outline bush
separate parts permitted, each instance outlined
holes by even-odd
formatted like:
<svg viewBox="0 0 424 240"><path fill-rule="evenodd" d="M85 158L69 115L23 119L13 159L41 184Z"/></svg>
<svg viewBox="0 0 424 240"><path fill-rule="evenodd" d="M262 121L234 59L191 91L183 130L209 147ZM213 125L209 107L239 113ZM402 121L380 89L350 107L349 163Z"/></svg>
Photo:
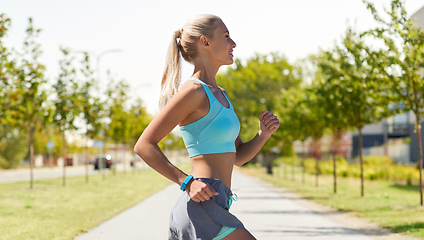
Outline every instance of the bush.
<svg viewBox="0 0 424 240"><path fill-rule="evenodd" d="M296 167L297 166L301 166L302 164L302 159L297 157L279 157L273 161L273 166L277 167L281 165L281 164L288 165L293 165L293 160Z"/></svg>
<svg viewBox="0 0 424 240"><path fill-rule="evenodd" d="M0 133L0 168L8 169L15 168L20 165L24 158L28 152L28 138L26 133L16 129L12 129L4 128Z"/></svg>
<svg viewBox="0 0 424 240"><path fill-rule="evenodd" d="M386 156L364 156L364 178L370 180L376 180L380 179L391 180L405 180L411 184L414 181L419 181L419 173L418 169L412 166L397 164L390 158ZM360 178L361 172L359 163L349 163L342 157L336 157L337 165L337 175L343 177L351 177ZM320 174L333 175L333 160L319 160L318 170ZM312 174L316 174L316 160L313 158L305 158L304 163L305 171ZM274 166L280 166L281 162L287 165L292 165L292 158L288 157L281 157L274 162ZM295 163L298 167L302 165L301 159L295 157Z"/></svg>

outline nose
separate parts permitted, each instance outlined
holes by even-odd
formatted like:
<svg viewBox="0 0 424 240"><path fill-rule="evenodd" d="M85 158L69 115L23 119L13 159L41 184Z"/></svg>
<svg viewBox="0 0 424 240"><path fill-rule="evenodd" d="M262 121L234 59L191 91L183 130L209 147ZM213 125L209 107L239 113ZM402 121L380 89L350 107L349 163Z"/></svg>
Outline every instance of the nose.
<svg viewBox="0 0 424 240"><path fill-rule="evenodd" d="M236 44L234 40L232 38L231 41L231 47L235 48L236 46Z"/></svg>

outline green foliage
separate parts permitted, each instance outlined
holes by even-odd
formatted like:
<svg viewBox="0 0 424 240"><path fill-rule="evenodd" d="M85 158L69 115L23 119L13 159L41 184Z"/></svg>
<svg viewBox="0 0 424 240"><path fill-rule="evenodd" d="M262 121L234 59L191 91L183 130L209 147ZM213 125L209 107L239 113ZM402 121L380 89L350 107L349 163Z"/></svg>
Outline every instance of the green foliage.
<svg viewBox="0 0 424 240"><path fill-rule="evenodd" d="M59 76L56 83L54 87L56 94L56 98L54 101L55 110L54 117L54 121L63 133L67 130L76 129L74 123L75 119L80 113L82 103L80 102L78 90L79 86L76 80L76 70L72 66L73 57L70 57L69 53L69 49L61 48L62 53L64 58L60 62L60 70Z"/></svg>
<svg viewBox="0 0 424 240"><path fill-rule="evenodd" d="M248 59L246 64L242 65L240 61L236 60L236 68L229 68L227 72L217 75L217 81L226 91L234 107L236 113L241 123L241 132L240 137L245 141L249 140L255 136L258 130L258 119L261 112L266 109L274 113L278 111L278 103L280 100L282 90L300 86L301 80L300 78L301 74L300 69L290 64L286 58L275 53L269 55L258 55L254 58ZM278 130L269 141L265 145L263 151L269 151L274 147L281 145L282 137Z"/></svg>
<svg viewBox="0 0 424 240"><path fill-rule="evenodd" d="M49 152L47 148L47 142L52 141L54 145L54 147L52 150L52 157L54 158L58 158L62 156L63 154L63 137L59 127L53 124L50 124L46 127L39 124L39 125L36 126L36 129L34 133L34 153L36 154L40 154L46 156L48 156Z"/></svg>
<svg viewBox="0 0 424 240"><path fill-rule="evenodd" d="M302 159L297 157L298 156L294 156L292 157L280 157L274 160L273 165L273 166L277 167L286 165L290 165L301 166L302 164Z"/></svg>
<svg viewBox="0 0 424 240"><path fill-rule="evenodd" d="M134 146L138 139L141 135L150 122L152 118L143 105L143 103L141 99L137 99L133 105L131 107L130 113L129 118L130 116L130 135L131 143L130 141L131 146ZM180 138L176 138L176 137L172 135L173 136L169 136L172 142L178 142L183 140Z"/></svg>
<svg viewBox="0 0 424 240"><path fill-rule="evenodd" d="M310 135L310 131L313 127L312 125L311 110L308 105L307 98L308 91L307 93L306 89L294 87L289 89L283 89L281 92L281 97L277 104L277 109L276 113L280 120L280 128L279 132L283 139L283 148L282 155L289 156L293 154L292 149L292 141L299 140L303 141Z"/></svg>
<svg viewBox="0 0 424 240"><path fill-rule="evenodd" d="M376 67L369 63L369 57L371 50L365 45L361 35L349 27L346 32L341 46L336 45L332 51L322 51L315 59L318 69L314 91L321 96L323 105L328 113L325 117L331 128L346 129L353 127L361 129L367 124L378 122L383 118L389 116L389 111L387 107L389 102L382 90L381 76L374 71Z"/></svg>
<svg viewBox="0 0 424 240"><path fill-rule="evenodd" d="M15 83L16 79L16 69L15 62L11 58L12 52L4 46L2 39L6 36L11 21L5 14L0 14L0 124L17 124L15 119L17 114L16 110L10 110L12 109L16 109L16 106L19 102L20 94Z"/></svg>
<svg viewBox="0 0 424 240"><path fill-rule="evenodd" d="M109 119L109 123L107 124L106 131L107 136L116 143L128 143L130 139L130 132L133 130L129 128L131 123L130 119L130 115L128 109L128 104L129 97L127 94L130 88L127 84L122 81L119 81L115 83L113 79L109 76L110 79L107 91L107 96L108 98L105 104L106 113L106 117Z"/></svg>
<svg viewBox="0 0 424 240"><path fill-rule="evenodd" d="M364 156L364 178L370 180L375 180L382 179L386 180L419 181L419 173L417 168L407 165L395 164L391 158L384 156ZM361 175L359 163L349 163L342 157L338 156L336 159L337 163L337 175L341 177L351 177L360 178ZM319 173L322 174L333 175L333 162L329 160L320 160L318 167ZM316 160L313 158L306 158L303 163L304 163L305 171L309 173L316 174ZM294 159L285 157L277 159L274 166L278 166L282 163L288 165L292 165ZM302 163L301 159L295 157L295 165L299 167Z"/></svg>
<svg viewBox="0 0 424 240"><path fill-rule="evenodd" d="M89 54L85 52L83 61L81 61L82 67L81 72L85 79L84 83L80 85L81 87L78 91L79 102L81 103L81 109L79 110L82 114L86 124L86 134L89 138L93 139L98 136L103 126L101 121L103 117L104 113L104 104L100 100L100 98L93 95L93 91L97 85L97 81L93 78L93 70L91 69L90 62Z"/></svg>
<svg viewBox="0 0 424 240"><path fill-rule="evenodd" d="M410 20L405 9L405 2L398 0L392 0L390 10L385 10L390 19L389 21L384 21L371 3L364 1L376 20L382 27L374 29L366 33L384 42L385 47L373 53L370 58L377 72L384 76L385 84L385 90L392 101L396 103L401 102L404 104L404 111L412 110L416 114L418 122L422 119L424 100L424 82L422 77L424 66L424 31Z"/></svg>
<svg viewBox="0 0 424 240"><path fill-rule="evenodd" d="M353 127L357 128L359 132L359 142L361 166L362 162L362 129L366 124L375 123L392 114L388 108L389 100L382 86L384 82L374 63L372 51L364 42L364 37L358 33L352 28L348 27L342 41L342 46L336 45L334 49L330 51L322 51L315 59L316 63L318 67L317 76L314 83L316 86L313 90L319 95L316 106L320 106L325 109L326 114L325 119L333 133L333 138L332 149L333 155L337 150L341 137L341 132ZM363 177L361 179L361 197L364 194ZM365 175L363 167L361 167L361 176Z"/></svg>
<svg viewBox="0 0 424 240"><path fill-rule="evenodd" d="M378 13L373 4L363 0L373 15L375 20L380 23L381 27L369 31L364 35L370 35L383 42L385 46L369 55L370 63L375 69L376 74L381 75L384 81L384 90L393 104L402 103L404 111L412 110L415 114L416 130L418 140L417 144L420 173L422 173L422 164L423 158L422 154L421 133L421 128L420 124L423 120L424 98L424 81L423 77L424 71L424 31L410 20L405 8L405 2L400 0L392 0L390 10L385 10L389 17L389 21L385 21ZM422 182L420 180L420 200L422 206L423 202Z"/></svg>
<svg viewBox="0 0 424 240"><path fill-rule="evenodd" d="M17 101L17 105L12 105L10 111L12 111L14 119L13 125L20 126L21 129L29 134L30 171L32 171L34 160L34 151L33 136L37 123L45 124L51 119L50 114L50 110L47 103L47 94L44 88L47 81L44 75L45 71L45 67L39 62L39 58L42 52L40 44L35 41L42 29L36 29L33 24L32 18L29 18L29 25L26 31L27 34L24 42L23 51L18 58L15 72L16 76ZM33 176L31 173L30 188L33 188Z"/></svg>
<svg viewBox="0 0 424 240"><path fill-rule="evenodd" d="M6 169L15 168L20 165L23 159L27 156L28 150L28 137L27 133L17 128L13 129L6 125L3 125L0 129L0 168Z"/></svg>
<svg viewBox="0 0 424 240"><path fill-rule="evenodd" d="M38 62L38 59L41 54L40 44L35 41L42 29L36 29L31 18L29 20L29 25L26 31L27 35L24 43L23 52L20 56L16 69L16 88L19 92L17 95L18 100L16 105L11 109L14 113L15 120L19 121L19 125L23 128L28 130L31 133L37 122L43 122L47 120L48 109L46 108L47 94L43 87L46 83L46 80L44 76L45 66Z"/></svg>

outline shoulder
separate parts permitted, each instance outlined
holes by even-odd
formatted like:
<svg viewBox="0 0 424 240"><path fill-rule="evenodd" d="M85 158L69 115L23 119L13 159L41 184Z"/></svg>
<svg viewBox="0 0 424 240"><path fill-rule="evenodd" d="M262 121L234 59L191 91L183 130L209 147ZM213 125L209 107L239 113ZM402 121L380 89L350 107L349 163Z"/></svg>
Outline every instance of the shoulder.
<svg viewBox="0 0 424 240"><path fill-rule="evenodd" d="M185 105L186 107L191 106L197 107L197 105L201 103L204 98L206 97L205 92L202 85L200 83L193 81L186 81L180 88L178 92L173 95L169 102L170 105L173 106L181 104Z"/></svg>
<svg viewBox="0 0 424 240"><path fill-rule="evenodd" d="M225 89L221 87L219 87L225 94L225 95L229 96L228 95Z"/></svg>
<svg viewBox="0 0 424 240"><path fill-rule="evenodd" d="M194 91L195 92L201 90L203 90L203 87L201 83L194 81L189 80L184 82L179 91L186 91L190 92Z"/></svg>
<svg viewBox="0 0 424 240"><path fill-rule="evenodd" d="M201 83L194 81L186 81L180 88L180 89L177 93L177 94L182 95L186 97L193 98L201 98L205 96L205 91Z"/></svg>

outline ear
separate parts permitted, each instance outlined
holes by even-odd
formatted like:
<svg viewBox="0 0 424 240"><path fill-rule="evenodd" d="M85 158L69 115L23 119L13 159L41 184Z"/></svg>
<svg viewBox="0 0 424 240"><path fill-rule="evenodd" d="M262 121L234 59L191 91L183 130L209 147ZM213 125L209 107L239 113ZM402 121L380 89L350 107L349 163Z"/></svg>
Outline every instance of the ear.
<svg viewBox="0 0 424 240"><path fill-rule="evenodd" d="M206 47L210 46L209 45L208 41L206 37L202 35L199 40L200 40L200 42L201 46Z"/></svg>

